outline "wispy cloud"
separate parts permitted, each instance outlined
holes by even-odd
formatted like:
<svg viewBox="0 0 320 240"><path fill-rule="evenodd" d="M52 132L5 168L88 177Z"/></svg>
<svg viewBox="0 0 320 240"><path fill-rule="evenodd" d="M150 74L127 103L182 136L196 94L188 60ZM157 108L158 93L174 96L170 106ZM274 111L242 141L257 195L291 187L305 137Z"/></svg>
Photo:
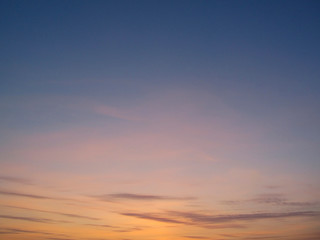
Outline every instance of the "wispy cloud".
<svg viewBox="0 0 320 240"><path fill-rule="evenodd" d="M15 234L20 233L24 233L39 234L49 234L49 233L38 231L25 230L21 229L13 228L5 228L4 231L5 229L6 233Z"/></svg>
<svg viewBox="0 0 320 240"><path fill-rule="evenodd" d="M6 205L2 205L2 206L11 208L27 210L32 211L40 212L45 213L49 213L56 214L61 216L65 216L73 218L78 218L90 220L101 220L98 218L87 216L81 215L69 213L65 213L53 211L42 210L38 209L29 208L13 206Z"/></svg>
<svg viewBox="0 0 320 240"><path fill-rule="evenodd" d="M240 238L244 240L246 239L251 240L256 240L271 239L277 239L286 238L286 236L274 235L269 236L271 235L267 236L247 236L244 238Z"/></svg>
<svg viewBox="0 0 320 240"><path fill-rule="evenodd" d="M32 185L32 182L28 179L16 177L8 176L0 176L0 180L3 181L18 183L23 184Z"/></svg>
<svg viewBox="0 0 320 240"><path fill-rule="evenodd" d="M15 216L5 215L0 215L0 218L10 219L19 220L29 221L34 222L47 223L51 223L52 221L52 220L44 218L40 218L28 217Z"/></svg>
<svg viewBox="0 0 320 240"><path fill-rule="evenodd" d="M254 220L277 219L282 218L305 217L312 217L319 216L320 213L315 211L293 212L267 213L249 213L239 214L217 215L212 215L194 212L167 211L168 212L156 213L120 213L121 215L162 222L167 223L181 224L190 225L194 225L203 227L208 228L231 227L229 228L238 227L244 227L240 225L224 225L220 226L216 224L234 222L244 222Z"/></svg>
<svg viewBox="0 0 320 240"><path fill-rule="evenodd" d="M75 238L58 238L55 237L51 238L45 238L48 240L75 240Z"/></svg>
<svg viewBox="0 0 320 240"><path fill-rule="evenodd" d="M173 200L174 201L189 200L193 200L196 198L192 197L174 197L168 196L140 194L124 193L118 193L114 194L108 194L104 195L96 196L97 199L105 201L109 201L126 200L146 201L159 201L157 200L164 201L169 200L169 201Z"/></svg>
<svg viewBox="0 0 320 240"><path fill-rule="evenodd" d="M293 206L311 206L319 204L318 202L299 201L291 201L286 198L283 194L279 194L275 193L276 194L261 194L254 198L249 200L249 201L257 203L268 204L284 205Z"/></svg>
<svg viewBox="0 0 320 240"><path fill-rule="evenodd" d="M244 200L239 200L223 201L223 203L230 205L246 203L265 204L275 205L286 206L292 206L303 207L314 206L319 204L319 202L301 201L292 201L286 198L284 194L274 193L268 193L266 194L261 194L257 195L253 198Z"/></svg>
<svg viewBox="0 0 320 240"><path fill-rule="evenodd" d="M143 230L143 228L141 227L125 227L115 226L103 224L84 224L87 226L98 227L107 228L111 230L109 231L116 232L130 232Z"/></svg>
<svg viewBox="0 0 320 240"><path fill-rule="evenodd" d="M205 223L201 223L193 222L183 219L178 219L174 217L167 213L158 214L156 213L121 213L121 215L135 217L137 218L149 220L156 221L164 223L173 224L181 224L194 226L198 226L209 229L230 228L241 228L245 227L243 225L235 224L218 224L212 225Z"/></svg>
<svg viewBox="0 0 320 240"><path fill-rule="evenodd" d="M0 194L5 195L21 197L25 197L29 198L38 199L55 200L64 200L64 199L52 197L46 196L35 194L22 193L14 192L10 191L0 190Z"/></svg>
<svg viewBox="0 0 320 240"><path fill-rule="evenodd" d="M313 211L290 212L270 213L250 213L240 214L218 215L213 215L191 212L187 212L171 211L168 213L172 216L183 217L181 218L186 219L194 223L205 223L212 224L224 222L239 221L245 221L265 219L290 218L293 217L310 217L319 216L320 214L319 212Z"/></svg>
<svg viewBox="0 0 320 240"><path fill-rule="evenodd" d="M1 230L0 234L32 234L50 235L53 236L67 237L67 235L66 234L54 233L43 231L30 230L15 228L1 228Z"/></svg>
<svg viewBox="0 0 320 240"><path fill-rule="evenodd" d="M177 220L170 218L159 216L157 214L147 213L121 213L121 215L134 217L143 219L152 220L160 222L169 223L186 224L186 222Z"/></svg>
<svg viewBox="0 0 320 240"><path fill-rule="evenodd" d="M49 200L66 201L79 202L83 202L83 201L75 199L68 198L64 198L48 196L36 194L16 192L3 190L0 190L0 194L5 195L19 197L24 197L34 199L45 200Z"/></svg>
<svg viewBox="0 0 320 240"><path fill-rule="evenodd" d="M106 224L85 224L83 225L96 227L109 228L119 228L116 226L114 226Z"/></svg>
<svg viewBox="0 0 320 240"><path fill-rule="evenodd" d="M67 221L66 221L47 219L49 218L45 218L29 217L18 216L4 215L0 215L0 218L9 219L18 220L34 222L41 223L71 223Z"/></svg>
<svg viewBox="0 0 320 240"><path fill-rule="evenodd" d="M197 239L210 239L210 238L202 236L183 236L184 238Z"/></svg>

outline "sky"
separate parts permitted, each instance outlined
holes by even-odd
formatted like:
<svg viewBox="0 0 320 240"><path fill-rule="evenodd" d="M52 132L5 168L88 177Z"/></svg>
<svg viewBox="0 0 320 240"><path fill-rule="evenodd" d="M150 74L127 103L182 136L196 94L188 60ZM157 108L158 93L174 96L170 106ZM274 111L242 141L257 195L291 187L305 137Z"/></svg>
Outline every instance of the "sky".
<svg viewBox="0 0 320 240"><path fill-rule="evenodd" d="M294 240L320 240L320 58L320 1L302 1L252 1L156 0L106 1L33 1L2 0L0 4L0 134L0 238L7 240L255 240L273 239Z"/></svg>

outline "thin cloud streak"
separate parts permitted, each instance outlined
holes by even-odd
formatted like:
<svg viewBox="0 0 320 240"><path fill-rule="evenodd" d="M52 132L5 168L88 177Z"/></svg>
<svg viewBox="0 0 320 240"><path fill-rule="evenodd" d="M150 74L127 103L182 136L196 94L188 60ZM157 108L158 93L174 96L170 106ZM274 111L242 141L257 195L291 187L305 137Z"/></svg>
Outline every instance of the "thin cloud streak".
<svg viewBox="0 0 320 240"><path fill-rule="evenodd" d="M306 207L319 205L319 202L298 201L291 201L287 199L284 195L284 194L273 193L269 193L267 194L260 194L258 195L254 198L246 200L239 200L223 201L224 204L232 205L245 203L264 204L276 205L285 206L289 206Z"/></svg>
<svg viewBox="0 0 320 240"><path fill-rule="evenodd" d="M60 221L44 218L27 217L16 216L4 215L0 215L0 218L9 219L18 220L34 222L41 223L71 223L68 221Z"/></svg>
<svg viewBox="0 0 320 240"><path fill-rule="evenodd" d="M98 196L96 196L97 199L106 201L121 200L128 200L147 201L154 201L158 200L163 201L174 201L193 200L197 198L191 197L172 197L168 196L152 195L137 194L127 193L117 193L115 194L109 194Z"/></svg>
<svg viewBox="0 0 320 240"><path fill-rule="evenodd" d="M261 194L256 197L248 201L252 202L266 204L284 205L293 206L313 206L319 204L318 202L312 202L302 201L304 202L288 201L288 199L282 194Z"/></svg>
<svg viewBox="0 0 320 240"><path fill-rule="evenodd" d="M48 213L56 214L58 215L65 216L73 218L79 218L91 220L100 220L102 219L98 218L86 216L75 214L68 213L64 213L52 211L43 210L30 208L20 207L6 205L2 205L2 206L11 208L27 210L39 212Z"/></svg>
<svg viewBox="0 0 320 240"><path fill-rule="evenodd" d="M84 202L83 201L75 199L67 198L63 198L47 196L35 194L31 194L25 193L15 192L3 190L0 190L0 195L5 195L19 197L23 197L35 199L44 200L48 200L65 201L82 202Z"/></svg>
<svg viewBox="0 0 320 240"><path fill-rule="evenodd" d="M211 238L200 236L183 236L184 238L197 239L209 239Z"/></svg>
<svg viewBox="0 0 320 240"><path fill-rule="evenodd" d="M319 216L320 214L319 212L313 211L290 212L280 213L253 213L241 214L219 215L209 215L197 213L189 212L184 212L172 211L168 213L172 216L176 216L181 217L189 220L192 222L208 223L211 224L223 222L240 221L245 221L265 219L276 219L280 218L301 217L310 217Z"/></svg>
<svg viewBox="0 0 320 240"><path fill-rule="evenodd" d="M48 240L75 240L75 238L45 238Z"/></svg>
<svg viewBox="0 0 320 240"><path fill-rule="evenodd" d="M66 237L68 236L65 234L60 234L48 232L40 231L29 230L14 228L2 228L1 231L7 231L5 232L0 232L0 234L29 234L27 233L34 234L39 234L46 235Z"/></svg>
<svg viewBox="0 0 320 240"><path fill-rule="evenodd" d="M244 222L253 220L276 219L282 218L303 217L312 217L319 216L320 213L315 211L292 212L278 213L253 213L241 214L219 215L210 215L199 213L192 212L188 212L168 211L169 212L161 213L120 213L121 215L135 217L137 218L150 220L167 223L183 224L188 225L195 225L207 228L216 227L221 227L214 224L233 222L236 221ZM240 226L221 226L224 227L242 227Z"/></svg>
<svg viewBox="0 0 320 240"><path fill-rule="evenodd" d="M0 180L5 181L17 183L29 185L32 185L32 182L30 180L22 178L9 176L0 176Z"/></svg>
<svg viewBox="0 0 320 240"><path fill-rule="evenodd" d="M64 200L66 199L57 198L46 196L34 194L21 193L8 191L0 190L0 194L5 195L13 196L24 197L36 199L40 199L53 200Z"/></svg>
<svg viewBox="0 0 320 240"><path fill-rule="evenodd" d="M87 226L97 227L108 228L110 231L115 232L127 232L140 231L144 229L145 228L139 227L124 227L108 225L102 224L104 225L100 224L84 224Z"/></svg>
<svg viewBox="0 0 320 240"><path fill-rule="evenodd" d="M136 213L121 213L121 215L134 217L143 219L152 220L160 222L169 223L184 224L188 224L185 222L169 218L157 216L152 214Z"/></svg>
<svg viewBox="0 0 320 240"><path fill-rule="evenodd" d="M52 220L44 218L40 218L24 217L11 216L7 215L0 215L0 218L10 219L19 220L29 221L33 222L46 223L51 223L52 221Z"/></svg>
<svg viewBox="0 0 320 240"><path fill-rule="evenodd" d="M85 224L83 225L96 227L111 228L118 228L120 227L105 224Z"/></svg>

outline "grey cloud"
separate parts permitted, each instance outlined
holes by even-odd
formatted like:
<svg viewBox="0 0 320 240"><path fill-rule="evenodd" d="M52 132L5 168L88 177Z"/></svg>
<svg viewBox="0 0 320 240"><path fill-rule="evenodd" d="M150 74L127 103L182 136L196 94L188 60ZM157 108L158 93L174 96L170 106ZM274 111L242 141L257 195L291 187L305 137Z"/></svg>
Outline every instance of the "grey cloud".
<svg viewBox="0 0 320 240"><path fill-rule="evenodd" d="M219 235L224 237L228 237L231 238L229 237L233 238L237 237L240 238L238 236L229 234L219 234Z"/></svg>
<svg viewBox="0 0 320 240"><path fill-rule="evenodd" d="M285 236L274 235L272 236L248 236L244 238L241 239L245 240L243 239L248 240L259 240L263 239L261 240L266 239L279 239L284 237Z"/></svg>
<svg viewBox="0 0 320 240"><path fill-rule="evenodd" d="M6 231L1 231L0 229L0 235L7 234L16 234L14 232Z"/></svg>
<svg viewBox="0 0 320 240"><path fill-rule="evenodd" d="M185 238L198 239L209 239L211 238L200 236L182 236Z"/></svg>
<svg viewBox="0 0 320 240"><path fill-rule="evenodd" d="M171 211L170 214L172 216L183 217L181 218L187 219L192 222L199 223L209 223L211 224L223 222L240 221L245 221L265 219L285 218L294 217L307 217L320 216L319 212L311 211L294 212L270 213L253 213L241 214L219 215L210 215L198 213L190 212L185 212Z"/></svg>
<svg viewBox="0 0 320 240"><path fill-rule="evenodd" d="M259 203L270 204L282 205L295 206L312 206L318 204L317 202L309 202L303 201L305 202L290 201L282 194L272 193L274 194L261 194L256 197L248 201Z"/></svg>
<svg viewBox="0 0 320 240"><path fill-rule="evenodd" d="M232 205L246 203L266 204L275 205L286 206L290 206L305 207L314 206L319 204L319 202L296 201L291 201L286 198L283 194L275 193L268 193L266 194L260 194L255 197L251 199L245 200L239 200L223 201L224 204Z"/></svg>
<svg viewBox="0 0 320 240"><path fill-rule="evenodd" d="M84 224L87 226L99 227L108 228L111 230L109 231L118 232L130 232L143 230L145 228L139 227L124 227L108 225L94 224Z"/></svg>
<svg viewBox="0 0 320 240"><path fill-rule="evenodd" d="M7 228L6 230L11 233L30 233L35 234L33 233L40 234L38 233L43 234L48 234L48 233L37 231L26 230L13 228Z"/></svg>
<svg viewBox="0 0 320 240"><path fill-rule="evenodd" d="M259 203L274 204L280 205L297 206L312 206L318 204L317 202L304 202L288 201L288 200L283 194L275 193L267 194L261 194L256 197L248 201Z"/></svg>
<svg viewBox="0 0 320 240"><path fill-rule="evenodd" d="M31 181L27 179L17 177L7 176L0 176L0 180L5 181L17 183L32 185Z"/></svg>
<svg viewBox="0 0 320 240"><path fill-rule="evenodd" d="M61 213L59 212L51 212L49 213L53 213L61 215L70 217L75 218L80 218L92 220L101 220L98 218L85 216L76 214ZM48 210L47 212L49 212Z"/></svg>
<svg viewBox="0 0 320 240"><path fill-rule="evenodd" d="M63 198L47 196L35 194L24 193L8 191L4 190L0 190L0 194L4 195L20 197L24 197L28 198L44 200L50 200L65 201L80 202L84 202L79 200L73 199Z"/></svg>
<svg viewBox="0 0 320 240"><path fill-rule="evenodd" d="M65 237L68 235L64 234L54 233L39 231L28 230L15 228L2 228L1 227L0 234L27 234L25 233L36 234L49 235L56 236Z"/></svg>
<svg viewBox="0 0 320 240"><path fill-rule="evenodd" d="M52 237L54 238L47 238L47 240L76 240L73 238L58 238Z"/></svg>
<svg viewBox="0 0 320 240"><path fill-rule="evenodd" d="M201 227L210 229L214 229L229 228L246 228L246 226L241 224L233 224L227 223L229 224L213 224L215 225L209 224L201 224Z"/></svg>
<svg viewBox="0 0 320 240"><path fill-rule="evenodd" d="M12 234L23 234L25 233L38 234L51 235L51 233L39 231L26 230L22 229L12 228L6 228L2 230L8 231L7 232L7 233Z"/></svg>
<svg viewBox="0 0 320 240"><path fill-rule="evenodd" d="M174 218L174 217L167 213L158 214L152 213L120 213L121 215L135 217L137 218L150 220L167 223L181 224L188 225L199 226L205 228L211 229L230 228L244 228L244 226L243 225L235 224L218 224L212 225L204 223L199 223L178 219Z"/></svg>
<svg viewBox="0 0 320 240"><path fill-rule="evenodd" d="M113 230L111 231L115 232L131 232L144 230L142 228L138 227L128 227L126 228L119 229Z"/></svg>
<svg viewBox="0 0 320 240"><path fill-rule="evenodd" d="M200 226L200 227L213 229L214 228L240 228L244 227L243 225L233 224L226 224L224 223L239 222L243 222L255 220L274 219L284 218L301 217L309 217L320 216L319 212L312 211L296 212L269 213L251 213L241 214L219 215L210 215L201 213L193 212L168 211L161 213L120 213L121 215L156 221L168 223L182 224L189 225Z"/></svg>
<svg viewBox="0 0 320 240"><path fill-rule="evenodd" d="M61 216L65 216L75 218L79 218L91 220L101 220L98 218L90 217L76 214L64 213L52 211L42 210L30 208L19 207L6 205L2 205L2 206L11 208L27 210L39 212L48 213L56 214Z"/></svg>
<svg viewBox="0 0 320 240"><path fill-rule="evenodd" d="M227 200L220 202L223 204L230 205L234 205L242 203L244 201L236 200Z"/></svg>
<svg viewBox="0 0 320 240"><path fill-rule="evenodd" d="M248 201L251 201L259 203L269 203L282 204L282 203L287 201L283 194L271 193L273 194L268 193L270 194L260 194L255 198Z"/></svg>
<svg viewBox="0 0 320 240"><path fill-rule="evenodd" d="M118 228L118 227L110 225L102 224L84 224L87 226L99 227L108 228Z"/></svg>
<svg viewBox="0 0 320 240"><path fill-rule="evenodd" d="M186 224L186 222L181 221L169 218L157 216L153 214L143 213L121 213L121 215L134 217L144 219L152 220L161 222L170 223Z"/></svg>
<svg viewBox="0 0 320 240"><path fill-rule="evenodd" d="M35 222L42 223L71 223L67 221L60 221L44 218L27 217L16 216L4 215L0 215L0 218L10 219L19 220Z"/></svg>
<svg viewBox="0 0 320 240"><path fill-rule="evenodd" d="M28 217L12 216L8 215L0 215L0 218L12 219L17 220L21 220L34 222L47 223L51 223L52 221L52 220L44 218L40 218Z"/></svg>
<svg viewBox="0 0 320 240"><path fill-rule="evenodd" d="M116 193L114 194L108 194L104 195L96 196L97 199L106 201L123 200L132 200L145 201L164 200L192 200L196 198L190 197L172 197L168 196L150 195L139 194L125 193Z"/></svg>
<svg viewBox="0 0 320 240"><path fill-rule="evenodd" d="M13 196L24 197L36 199L40 199L53 200L61 200L63 199L51 197L39 195L34 194L20 193L8 191L0 190L0 194L5 195Z"/></svg>

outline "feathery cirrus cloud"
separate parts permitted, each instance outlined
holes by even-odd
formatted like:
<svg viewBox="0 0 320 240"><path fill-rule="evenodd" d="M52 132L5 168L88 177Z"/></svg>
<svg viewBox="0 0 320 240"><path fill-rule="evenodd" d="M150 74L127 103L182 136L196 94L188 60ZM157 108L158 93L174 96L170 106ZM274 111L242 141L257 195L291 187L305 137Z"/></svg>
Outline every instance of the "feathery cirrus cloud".
<svg viewBox="0 0 320 240"><path fill-rule="evenodd" d="M223 223L241 222L245 222L255 220L275 219L284 218L307 217L316 217L320 215L319 211L305 211L283 212L276 212L270 213L266 212L256 213L231 214L219 215L213 215L196 212L169 211L168 211L167 212L157 213L134 213L130 212L124 213L120 213L121 215L133 217L143 219L150 220L167 223L183 224L188 225L195 225L204 227L208 227L212 225Z"/></svg>
<svg viewBox="0 0 320 240"><path fill-rule="evenodd" d="M167 196L155 195L143 194L123 193L116 193L112 194L108 194L95 196L95 198L100 200L107 201L118 201L125 200L144 201L183 201L194 200L197 198L193 197L179 197Z"/></svg>

